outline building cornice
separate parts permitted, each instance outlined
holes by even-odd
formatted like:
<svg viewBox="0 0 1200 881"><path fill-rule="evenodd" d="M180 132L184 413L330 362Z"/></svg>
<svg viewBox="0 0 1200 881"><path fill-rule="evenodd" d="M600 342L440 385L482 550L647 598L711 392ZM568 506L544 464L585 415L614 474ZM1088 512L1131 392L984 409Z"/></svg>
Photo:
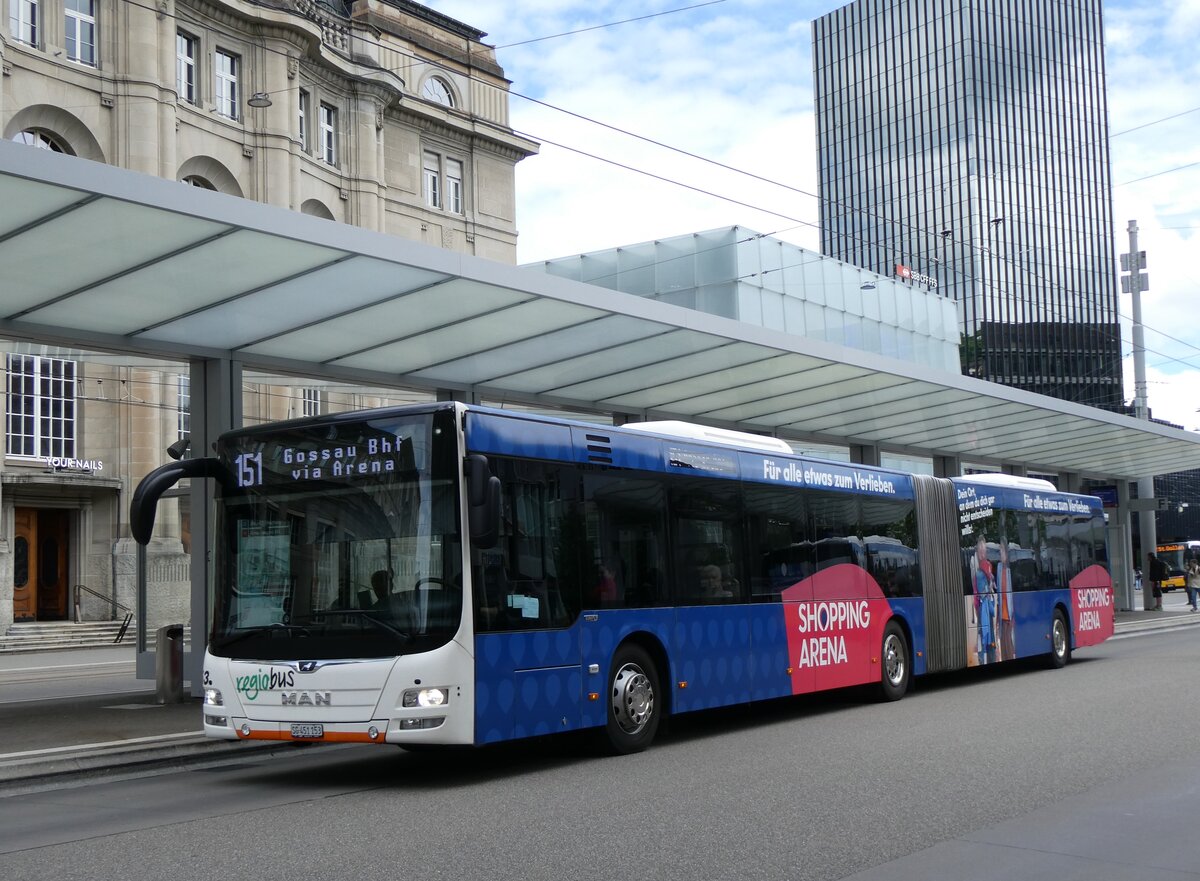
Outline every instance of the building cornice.
<svg viewBox="0 0 1200 881"><path fill-rule="evenodd" d="M181 9L180 22L195 21L198 27L206 21L229 30L231 37L251 44L263 36L296 43L301 55L316 56L325 67L359 83L372 83L392 91L393 97L412 96L417 83L407 83L401 73L385 67L373 53L398 52L411 58L414 65L439 65L468 77L482 76L481 81L503 90L510 84L494 59L491 48L476 41L483 34L457 22L458 28L447 28L449 39L442 39L404 20L403 16L415 17L438 26L444 17L428 9L424 18L415 11L424 8L399 0L357 0L350 18L317 0L196 0L190 5L191 17ZM400 12L394 17L388 14L393 8ZM385 33L394 39L380 39Z"/></svg>
<svg viewBox="0 0 1200 881"><path fill-rule="evenodd" d="M405 0L383 0L388 4L407 14L454 33L462 38L474 41L480 41L488 34L465 23L425 6ZM361 5L362 0L358 1L355 6Z"/></svg>
<svg viewBox="0 0 1200 881"><path fill-rule="evenodd" d="M0 474L0 483L7 487L34 486L68 488L85 491L94 490L115 491L121 488L123 481L119 478L98 477L87 473L53 472L42 470L27 470L23 468L17 469L7 464Z"/></svg>
<svg viewBox="0 0 1200 881"><path fill-rule="evenodd" d="M415 111L410 103L402 103L395 110L398 120L422 131L426 135L465 147L480 147L507 159L518 161L538 153L538 144L506 129L489 125L478 117L464 119L461 125L456 125L449 121L430 117Z"/></svg>
<svg viewBox="0 0 1200 881"><path fill-rule="evenodd" d="M492 48L476 43L480 51L473 51L472 46L474 42L458 43L438 39L387 14L386 7L393 4L381 0L377 0L373 9L368 0L361 0L356 5L352 20L363 23L378 31L392 35L416 48L444 59L444 63L452 63L462 67L464 72L473 71L486 73L507 84L511 82L505 77L503 69L491 56Z"/></svg>

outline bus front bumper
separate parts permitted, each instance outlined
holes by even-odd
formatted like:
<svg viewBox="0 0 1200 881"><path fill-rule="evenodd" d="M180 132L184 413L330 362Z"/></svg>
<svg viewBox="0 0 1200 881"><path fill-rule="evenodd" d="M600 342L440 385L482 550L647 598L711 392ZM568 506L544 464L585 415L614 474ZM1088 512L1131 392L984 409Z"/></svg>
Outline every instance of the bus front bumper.
<svg viewBox="0 0 1200 881"><path fill-rule="evenodd" d="M445 728L446 716L429 716L372 720L367 722L345 723L307 722L300 721L288 722L267 721L236 717L213 716L206 712L204 722L204 734L210 738L232 740L259 740L301 743L389 743L394 744L439 742L439 732Z"/></svg>

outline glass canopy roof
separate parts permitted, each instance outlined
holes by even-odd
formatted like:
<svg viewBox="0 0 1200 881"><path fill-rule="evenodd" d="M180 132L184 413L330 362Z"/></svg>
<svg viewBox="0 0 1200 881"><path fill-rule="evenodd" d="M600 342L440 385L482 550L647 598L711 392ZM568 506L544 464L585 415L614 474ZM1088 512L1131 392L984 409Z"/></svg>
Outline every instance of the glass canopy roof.
<svg viewBox="0 0 1200 881"><path fill-rule="evenodd" d="M288 371L388 385L420 385L469 390L493 399L512 396L588 410L610 410L653 419L682 419L922 451L926 454L995 460L1097 476L1134 478L1200 467L1200 435L1017 390L490 261L9 142L0 142L0 335L111 349L132 354L233 358L250 368Z"/></svg>

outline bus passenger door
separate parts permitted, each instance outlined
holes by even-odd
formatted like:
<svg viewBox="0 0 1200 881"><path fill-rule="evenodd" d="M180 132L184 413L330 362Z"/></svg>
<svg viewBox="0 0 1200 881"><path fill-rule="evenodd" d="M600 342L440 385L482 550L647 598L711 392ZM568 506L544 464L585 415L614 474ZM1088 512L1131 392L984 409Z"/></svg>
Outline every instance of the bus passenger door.
<svg viewBox="0 0 1200 881"><path fill-rule="evenodd" d="M495 458L491 464L502 485L500 536L494 548L477 552L477 563L473 566L476 636L476 742L480 744L573 730L581 726L582 685L579 612L581 573L576 551L568 543L575 532L577 482L570 466Z"/></svg>
<svg viewBox="0 0 1200 881"><path fill-rule="evenodd" d="M490 553L492 560L476 570L480 575L476 585L476 743L481 744L572 730L580 726L581 681L579 619L567 626L553 627L554 623L567 624L561 617L566 612L552 612L557 599L544 583L511 577Z"/></svg>
<svg viewBox="0 0 1200 881"><path fill-rule="evenodd" d="M687 684L676 689L675 708L680 711L715 707L750 701L755 690L756 674L753 668L749 572L745 565L743 519L739 486L732 482L688 478L675 478L670 485L669 508L675 579L676 625L672 652L679 681Z"/></svg>
<svg viewBox="0 0 1200 881"><path fill-rule="evenodd" d="M514 706L513 736L519 738L574 730L580 727L580 706L582 679L579 658L579 622L565 630L535 632L510 636L510 646L521 649L519 657L538 666L515 667L513 673ZM513 640L519 636L525 637L519 644Z"/></svg>

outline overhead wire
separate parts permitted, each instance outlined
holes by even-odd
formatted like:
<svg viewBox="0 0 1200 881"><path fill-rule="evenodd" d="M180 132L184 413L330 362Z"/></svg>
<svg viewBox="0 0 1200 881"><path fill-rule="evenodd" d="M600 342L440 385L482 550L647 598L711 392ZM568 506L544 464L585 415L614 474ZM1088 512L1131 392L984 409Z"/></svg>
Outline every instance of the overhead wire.
<svg viewBox="0 0 1200 881"><path fill-rule="evenodd" d="M541 100L514 90L510 87L504 91L506 95L519 98L571 116L589 123L606 128L612 131L726 170L830 204L836 207L846 208L892 223L898 222L867 211L817 194L753 172L745 169L739 168L631 131ZM579 32L609 28L630 22L697 9L726 2L726 0L709 0L709 2L701 3L637 17L602 24L574 31L569 31L537 38L530 40L490 47L494 49L514 46L572 35ZM414 61L451 73L460 74L459 70L451 65L402 50L378 40L364 40L382 48L388 48L400 55ZM1195 107L1121 131L1108 135L1110 139L1199 111L1200 107ZM156 14L179 19L177 14L133 0L121 0L129 5L155 12ZM267 46L256 46L264 51L288 58L294 58L284 51ZM1190 164L1156 173L1160 175L1188 168L1200 163ZM298 86L283 89L266 91L268 95L295 90ZM1060 150L1044 154L1044 157L1050 157L1067 151ZM1093 139L1083 142L1074 148L1096 142L1101 139ZM919 233L932 234L931 230L922 230L917 227L911 227ZM575 149L547 140L546 142L565 149ZM388 73L399 73L396 69L380 68ZM1115 187L1137 182L1145 178L1141 178L1133 181L1127 181ZM813 221L803 221L804 225L817 226ZM999 17L1016 21L1020 20L999 14ZM679 183L668 178L662 177L666 182ZM1040 157L1035 157L1025 164L1036 161ZM538 136L522 133L530 137ZM575 151L590 155L584 151ZM1017 166L1013 169L1018 169L1023 166ZM602 158L594 156L590 158Z"/></svg>
<svg viewBox="0 0 1200 881"><path fill-rule="evenodd" d="M658 12L563 32L494 46L493 49L502 49L531 44L592 31L606 29L629 23L636 22L720 4L727 0L707 0L709 1L687 6Z"/></svg>
<svg viewBox="0 0 1200 881"><path fill-rule="evenodd" d="M771 185L780 187L806 196L836 207L847 208L868 217L872 217L887 224L897 224L908 227L917 234L933 236L933 231L892 219L827 198L823 198L817 194L711 159L629 131L613 125L556 106L510 89L506 93L512 96L533 102L554 110L568 114L579 119L646 142L667 150L675 152L703 162L709 163L735 173L745 175ZM753 210L772 215L794 222L799 226L819 227L818 223L801 219L788 214L774 211L736 199L718 194L700 187L696 187L668 177L651 172L577 148L571 147L548 138L541 138L535 134L514 131L515 133L600 161L634 172L647 175L669 184L680 186L701 194L733 203ZM458 69L433 59L426 58L389 46L394 51L409 58L413 61L461 75ZM680 12L712 5L724 0L716 0L712 3L703 3L642 17L620 21L585 29L592 30L647 18ZM1110 139L1118 136L1192 113L1200 108L1193 108L1110 135ZM123 2L175 18L179 17L173 12L165 13L160 9L132 0L123 0ZM564 36L577 32L565 32L533 40L504 45L511 46ZM1148 176L1154 177L1189 168L1198 163L1194 163L1167 170ZM956 267L955 271L967 281L978 283L979 281ZM266 46L258 46L262 50L289 57L288 53ZM296 86L281 90L272 90L267 94L277 94L281 91L291 91ZM972 247L977 250L988 251L987 247L981 244ZM1118 308L1117 318L1129 318L1120 313ZM1117 186L1138 182L1129 181ZM381 41L375 40L377 45L384 45ZM1199 347L1183 342L1191 348ZM1029 161L1040 161L1038 156ZM1154 332L1161 333L1152 328L1147 328ZM852 237L863 241L862 237ZM398 72L391 69L392 74Z"/></svg>
<svg viewBox="0 0 1200 881"><path fill-rule="evenodd" d="M902 223L864 209L849 205L753 172L733 166L602 121L549 103L509 88L505 93L568 115L589 123L699 161L829 204L835 207L846 208L888 223ZM686 187L700 193L731 202L815 228L820 228L817 222L803 220L756 206L699 188L690 186L672 178L643 171L627 164L606 159L595 154L526 132L517 133L590 158L610 163L634 172L645 173L662 181ZM702 3L640 17L602 24L584 30L602 29L642 19L691 10L721 3L726 0L714 0L708 3ZM454 66L388 46L393 51L415 62L419 62L452 73L460 73ZM1199 107L1184 111L1110 135L1111 138L1198 111ZM134 0L122 0L129 4L162 14L160 10ZM578 31L570 31L522 42L532 42L570 35ZM924 230L911 224L903 224L919 234L934 235L932 230ZM263 50L288 57L287 53L270 47L262 46ZM1191 166L1182 166L1159 173L1164 174ZM1045 155L1052 156L1065 151L1056 151ZM397 74L397 70L384 68L388 72ZM375 45L383 47L383 43L376 39ZM287 91L299 87L288 87ZM166 13L174 17L175 13ZM521 45L514 43L507 46ZM276 94L272 91L266 94Z"/></svg>
<svg viewBox="0 0 1200 881"><path fill-rule="evenodd" d="M722 163L716 162L698 156L687 151L680 150L679 152L692 157L701 159L703 161L709 161L724 168L744 174L780 186L811 196L818 198L812 194L794 187L774 181L768 179L750 172L743 172L742 170L727 166ZM1061 315L1057 314L1058 310L1054 304L1044 303L1040 304L1034 303L1030 297L1026 296L1018 298L1017 302L1022 302L1028 306L1035 307L1043 312L1047 312L1054 315L1057 318L1065 322L1072 322L1071 318L1065 315ZM910 224L905 224L901 221L881 217L878 215L873 215L878 219L882 220L886 223L890 223L906 225L920 233L932 236L934 233L930 230L922 230L914 225ZM757 210L783 217L796 220L802 224L815 227L818 225L808 221L803 221L788 215L782 214L761 208L761 206L752 206ZM978 251L982 254L990 254L994 253L990 247L982 242L976 244L974 243L969 244L972 250ZM968 273L963 272L959 267L955 266L951 269L958 274L963 276L963 280L974 283L979 283L979 279L975 278ZM636 134L625 132L633 137L643 140L646 140L652 143L672 150L676 149L652 139L648 139ZM1115 318L1118 320L1113 322L1113 326L1119 326L1119 320L1123 318L1129 321L1129 317L1123 314L1118 306L1115 312ZM1104 331L1100 332L1109 336L1113 341L1131 344L1129 340L1123 338ZM1185 364L1187 363L1166 353L1154 351L1156 353L1172 361ZM1108 371L1101 372L1094 371L1090 374L1082 375L1086 378L1096 378L1102 375L1107 375ZM1015 260L1003 254L999 259L1011 265L1016 266ZM1197 348L1200 352L1200 348L1186 341L1173 338L1175 341L1191 348ZM597 124L616 131L623 132L623 130L605 123L597 122ZM584 151L576 151L603 161L611 161ZM574 116L588 121L588 117L569 111L562 111ZM569 147L544 139L548 142L569 150L577 149ZM850 238L857 239L861 242L865 241L869 243L874 243L870 240L865 240L860 236L850 236ZM560 109L538 99L537 103L542 104L553 109ZM526 136L536 139L540 139L538 135L526 132ZM1185 114L1175 114L1163 120L1176 118ZM1170 170L1167 172L1161 172L1164 174L1170 171L1181 170L1186 167L1191 166L1182 166L1178 168ZM1170 338L1170 335L1159 331L1154 331L1166 337ZM1088 194L1084 193L1078 193L1074 197L1081 197ZM822 199L821 201L837 203L832 200ZM860 211L859 213L871 215L871 212ZM1126 132L1120 132L1109 137L1113 137ZM1057 387L1061 390L1064 384L1059 384ZM738 202L738 200L730 200L744 205L745 203ZM642 170L634 168L630 170L639 171ZM987 283L989 287L994 285L991 283ZM1146 125L1137 127L1143 129ZM1050 280L1042 277L1046 282ZM718 198L726 198L719 195ZM1131 128L1129 131L1135 130ZM1130 183L1135 181L1125 182ZM1066 197L1071 198L1072 196Z"/></svg>
<svg viewBox="0 0 1200 881"><path fill-rule="evenodd" d="M591 118L573 111L563 109L549 103L523 95L518 92L512 92L516 97L520 97L551 109L556 110L577 118L634 138L731 171L802 194L837 207L851 207L830 199L821 197L797 187L767 178L761 175L731 166L661 142ZM569 150L600 161L609 162L639 173L647 173L642 170L598 156L587 151L580 150L551 140L529 132L522 132L525 136L548 143L563 149ZM757 206L751 206L744 202L726 197L706 191L698 190L727 201L790 220L794 220L801 225L819 228L819 224L794 217ZM886 223L892 223L906 226L920 234L934 236L933 230L924 230L911 224L906 224L902 221L890 219L871 212L856 208L850 208L858 213L873 217ZM1190 110L1164 117L1161 121L1167 121L1194 112L1200 108L1194 108ZM972 249L986 253L990 253L990 248L982 243L971 245ZM1148 123L1137 127L1110 135L1108 139L1154 124ZM1046 309L1047 304L1035 304L1030 298L1024 298L1025 305ZM865 239L861 236L849 236L866 244L874 244L874 241ZM1116 319L1125 318L1129 321L1129 317L1123 314L1118 307L1115 312ZM1200 347L1181 340L1175 340L1195 349L1200 353ZM1192 166L1181 166L1181 167L1159 173L1165 174ZM980 281L964 274L964 281L976 282ZM696 189L680 182L674 181L679 185L691 189ZM1057 316L1060 320L1071 321L1067 316ZM1172 358L1165 353L1157 352L1165 357ZM1011 259L1001 258L1007 262L1012 263ZM650 176L665 179L660 176L651 174ZM1121 338L1120 342L1130 342ZM1078 196L1088 195L1081 192ZM1124 183L1132 183L1137 181L1130 181ZM954 271L959 271L956 266Z"/></svg>
<svg viewBox="0 0 1200 881"><path fill-rule="evenodd" d="M615 165L626 170L641 174L755 210L795 222L799 225L816 227L817 224L789 215L756 206L693 186L586 151L558 143L531 133L523 132L525 136L548 143L602 162ZM1052 315L1059 320L1069 324L1072 320L1069 316L1060 314L1054 304L1043 304L1035 303L1030 296L1018 297L1018 301ZM984 282L956 266L950 266L950 270L961 276L962 281L970 283L982 283L991 288L995 283ZM968 245L973 250L985 254L991 254L991 248L980 243ZM1108 375L1108 371L1093 371L1086 374L1076 374L1082 378L1098 378ZM1109 336L1112 341L1132 345L1132 341L1102 330L1102 334ZM1143 347L1147 351L1151 351L1171 361L1187 364L1167 353ZM1013 258L1001 255L1000 260L1016 267ZM1181 340L1174 340L1195 349L1200 353L1200 348ZM593 283L607 276L591 276L588 281ZM1116 319L1128 318L1117 308ZM1067 383L1061 383L1055 386L1061 390ZM1116 327L1120 327L1119 320L1112 323ZM1043 281L1050 281L1039 274ZM1170 336L1162 332L1163 336Z"/></svg>

